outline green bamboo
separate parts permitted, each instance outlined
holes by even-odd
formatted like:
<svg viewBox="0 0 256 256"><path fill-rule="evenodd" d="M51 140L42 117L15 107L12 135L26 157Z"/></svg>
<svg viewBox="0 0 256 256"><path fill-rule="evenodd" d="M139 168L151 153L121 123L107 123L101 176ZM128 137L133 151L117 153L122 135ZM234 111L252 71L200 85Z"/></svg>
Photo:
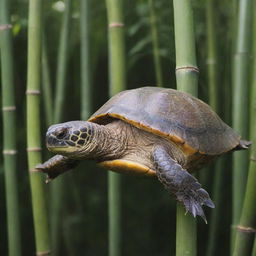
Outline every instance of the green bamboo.
<svg viewBox="0 0 256 256"><path fill-rule="evenodd" d="M212 108L217 112L218 112L218 79L217 58L217 45L216 40L217 42L216 29L216 23L215 19L216 17L215 4L214 0L207 0L206 3L206 11L207 33L207 71L208 78L209 98L209 103Z"/></svg>
<svg viewBox="0 0 256 256"><path fill-rule="evenodd" d="M175 38L176 60L176 73L177 89L183 91L187 92L197 97L198 75L198 70L196 60L195 41L193 17L193 12L190 0L173 0L174 8L174 20ZM177 206L177 217L176 240L176 256L182 256L186 255L193 256L197 255L197 249L196 244L197 242L196 219L189 214L185 215L185 210L179 203Z"/></svg>
<svg viewBox="0 0 256 256"><path fill-rule="evenodd" d="M256 126L256 18L254 15L254 60L252 72L253 75L252 80L251 96L250 113L250 138L253 143L251 150L249 170L245 195L245 198L242 212L238 227L237 228L236 237L234 247L233 256L248 255L252 254L253 243L255 238L256 222L256 174L256 136L255 132Z"/></svg>
<svg viewBox="0 0 256 256"><path fill-rule="evenodd" d="M57 69L56 86L56 92L54 106L54 122L56 123L61 121L64 111L63 111L65 99L66 81L67 77L66 75L67 69L67 65L69 49L70 28L71 14L71 0L66 0L65 3L65 9L63 17L63 21L61 31L59 44L58 59Z"/></svg>
<svg viewBox="0 0 256 256"><path fill-rule="evenodd" d="M256 236L255 236L253 249L252 252L251 256L256 256Z"/></svg>
<svg viewBox="0 0 256 256"><path fill-rule="evenodd" d="M208 77L209 99L209 103L215 112L219 113L218 90L218 72L219 74L218 65L217 46L216 23L216 9L215 11L216 3L212 0L206 0L206 11L207 33L207 73ZM211 213L208 244L207 247L207 255L212 256L216 255L217 244L218 238L218 230L220 218L221 198L223 191L221 190L223 177L223 170L225 162L225 158L221 157L223 158L218 159L214 166L213 192L212 193L216 208Z"/></svg>
<svg viewBox="0 0 256 256"><path fill-rule="evenodd" d="M233 107L232 105L233 113L232 118L233 124L233 128L240 133L243 138L248 138L248 84L249 72L248 74L249 66L250 52L251 30L252 26L251 22L252 14L252 0L240 0L239 4L238 23L238 28L236 42L236 48L234 60L233 77ZM241 152L235 152L233 156L233 207L232 226L234 231L236 226L240 218L244 196L248 165L248 151L243 151ZM233 231L232 238L234 233Z"/></svg>
<svg viewBox="0 0 256 256"><path fill-rule="evenodd" d="M21 239L19 213L18 192L16 157L16 129L15 98L13 62L13 52L10 19L8 0L0 0L0 49L1 57L2 99L3 121L3 157L4 163L5 185L7 219L8 247L8 256L21 256Z"/></svg>
<svg viewBox="0 0 256 256"><path fill-rule="evenodd" d="M81 116L82 120L87 120L91 114L92 112L92 94L91 77L90 72L91 74L90 61L90 35L89 31L90 23L89 12L90 0L83 0L82 2L81 0L80 15L80 23L81 45Z"/></svg>
<svg viewBox="0 0 256 256"><path fill-rule="evenodd" d="M29 12L28 35L28 63L27 86L27 142L28 160L32 198L32 205L34 221L36 250L39 255L47 255L50 251L48 232L48 225L47 212L44 187L45 185L43 174L33 171L36 165L42 162L41 156L40 129L40 114L39 103L40 83L41 79L40 75L41 67L41 36L42 30L41 28L42 0L29 0Z"/></svg>
<svg viewBox="0 0 256 256"><path fill-rule="evenodd" d="M62 121L62 117L64 112L64 106L66 85L67 73L67 65L69 49L70 29L72 0L65 0L65 10L63 14L63 18L59 44L58 55L57 69L56 78L56 88L54 104L54 117L53 119L54 123L58 123ZM64 183L64 177L60 177L51 184L51 202L50 206L51 216L50 222L51 226L51 238L53 247L53 251L55 255L59 255L61 236L62 233L60 232L62 211L64 203L63 201Z"/></svg>
<svg viewBox="0 0 256 256"><path fill-rule="evenodd" d="M149 4L150 14L151 35L152 39L153 53L154 61L155 71L157 86L163 86L162 68L160 52L159 43L158 29L157 22L157 17L155 8L155 4L154 0L148 0Z"/></svg>
<svg viewBox="0 0 256 256"><path fill-rule="evenodd" d="M106 0L107 6L107 11L109 31L109 37L108 41L109 49L109 72L110 82L109 95L112 96L117 93L125 89L126 85L125 52L125 39L124 34L123 11L122 7L123 5L123 1L117 0ZM108 177L108 192L109 212L108 210L109 218L109 256L116 256L121 255L121 188L120 190L121 182L121 177L115 173L109 172Z"/></svg>
<svg viewBox="0 0 256 256"><path fill-rule="evenodd" d="M43 103L44 105L44 109L46 121L47 126L51 125L53 121L53 105L52 98L51 83L49 66L48 53L47 45L45 37L45 32L43 37L42 44L42 89L44 101Z"/></svg>

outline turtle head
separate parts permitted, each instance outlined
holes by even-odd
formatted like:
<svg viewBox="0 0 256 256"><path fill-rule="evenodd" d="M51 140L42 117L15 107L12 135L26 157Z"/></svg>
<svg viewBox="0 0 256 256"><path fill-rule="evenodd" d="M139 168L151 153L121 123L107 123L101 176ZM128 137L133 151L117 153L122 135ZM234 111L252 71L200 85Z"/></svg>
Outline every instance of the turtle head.
<svg viewBox="0 0 256 256"><path fill-rule="evenodd" d="M94 135L94 126L97 125L90 122L82 121L71 121L68 122L57 124L50 126L47 132L46 137L46 145L49 151L69 157L77 158L82 157L86 157L87 152L90 153L93 139Z"/></svg>

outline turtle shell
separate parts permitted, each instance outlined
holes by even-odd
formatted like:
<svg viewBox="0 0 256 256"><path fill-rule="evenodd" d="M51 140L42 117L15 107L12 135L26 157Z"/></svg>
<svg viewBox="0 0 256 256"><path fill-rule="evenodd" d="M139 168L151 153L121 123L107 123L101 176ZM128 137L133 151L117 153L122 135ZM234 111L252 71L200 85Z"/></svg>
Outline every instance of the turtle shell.
<svg viewBox="0 0 256 256"><path fill-rule="evenodd" d="M112 121L113 118L120 119L139 128L169 139L177 144L188 154L193 154L197 152L210 155L218 155L231 150L237 146L240 141L240 137L233 129L223 122L213 110L207 104L196 98L186 93L172 89L153 87L143 87L141 88L123 91L114 96L108 101L97 111L92 115L88 121L94 122L100 124L105 124Z"/></svg>

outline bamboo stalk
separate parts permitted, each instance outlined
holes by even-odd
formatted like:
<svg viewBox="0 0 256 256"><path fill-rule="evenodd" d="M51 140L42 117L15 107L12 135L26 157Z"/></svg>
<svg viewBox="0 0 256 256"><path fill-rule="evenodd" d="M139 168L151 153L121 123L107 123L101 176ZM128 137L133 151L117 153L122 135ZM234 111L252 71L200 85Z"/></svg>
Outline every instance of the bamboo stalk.
<svg viewBox="0 0 256 256"><path fill-rule="evenodd" d="M92 95L91 78L90 74L91 70L90 65L90 39L89 41L90 36L89 29L90 27L89 20L90 22L89 15L90 0L83 0L82 2L81 0L80 19L80 23L81 45L81 116L82 120L87 120L91 114L92 112Z"/></svg>
<svg viewBox="0 0 256 256"><path fill-rule="evenodd" d="M148 0L149 4L150 14L151 34L152 39L153 53L154 61L155 71L157 86L163 86L162 67L160 54L158 30L157 21L157 17L155 8L155 4L154 0Z"/></svg>
<svg viewBox="0 0 256 256"><path fill-rule="evenodd" d="M193 16L193 12L190 0L173 0L174 8L174 18L175 38L176 60L176 73L177 89L183 91L187 92L197 97L198 71L196 60L195 43ZM197 255L197 249L196 244L197 242L196 219L189 214L185 216L185 209L179 204L177 204L177 216L176 239L176 256L181 256L188 255L193 256Z"/></svg>
<svg viewBox="0 0 256 256"><path fill-rule="evenodd" d="M29 0L29 12L28 35L28 64L27 87L27 142L28 160L32 198L32 204L34 223L36 248L37 254L43 255L47 255L50 251L48 232L48 222L44 186L44 182L42 174L33 171L34 167L41 162L40 123L39 95L40 91L41 51L41 18L42 0Z"/></svg>
<svg viewBox="0 0 256 256"><path fill-rule="evenodd" d="M72 0L65 0L65 10L63 14L63 18L61 31L59 44L58 57L57 67L56 82L56 89L54 105L54 116L53 120L55 124L61 122L64 111L65 92L66 88L67 70L67 65L69 49L70 28L71 16ZM63 200L64 186L64 177L59 177L51 186L51 202L50 206L51 216L50 222L51 226L51 238L53 246L53 251L55 255L59 255L61 236L60 227L60 223L62 214L61 214L64 204Z"/></svg>
<svg viewBox="0 0 256 256"><path fill-rule="evenodd" d="M256 189L256 136L255 132L256 126L256 18L254 15L254 60L252 74L253 74L252 81L251 95L250 114L250 138L253 142L251 150L249 170L247 181L247 185L245 194L245 198L242 212L239 224L237 228L236 237L235 241L234 246L233 256L248 255L252 254L253 243L255 238L256 226Z"/></svg>
<svg viewBox="0 0 256 256"><path fill-rule="evenodd" d="M256 236L255 236L253 249L252 252L251 256L256 256Z"/></svg>
<svg viewBox="0 0 256 256"><path fill-rule="evenodd" d="M45 33L44 32L42 43L42 87L44 102L43 101L44 106L44 110L46 119L47 126L51 125L53 121L53 106L52 97L50 73L49 67L48 52L47 45L45 37Z"/></svg>
<svg viewBox="0 0 256 256"><path fill-rule="evenodd" d="M3 121L3 157L4 165L5 187L6 201L7 221L8 243L8 256L21 256L21 239L19 213L18 192L16 157L16 125L15 102L14 77L13 66L13 55L12 40L9 9L8 0L2 0L0 3L0 25L2 29L0 31L0 49L1 57L2 99Z"/></svg>
<svg viewBox="0 0 256 256"><path fill-rule="evenodd" d="M117 93L125 89L126 85L125 52L125 39L124 34L123 11L122 7L123 1L115 0L106 0L107 6L107 11L109 31L109 37L108 41L109 49L109 72L110 82L109 95L112 96ZM108 196L109 208L108 212L109 216L109 256L116 256L121 255L121 188L121 177L115 173L109 172L108 177Z"/></svg>
<svg viewBox="0 0 256 256"><path fill-rule="evenodd" d="M66 80L67 64L69 49L70 28L71 14L71 0L66 0L65 3L65 10L63 14L63 21L61 31L59 44L58 59L57 69L56 86L56 92L54 106L54 122L57 123L61 121L63 112L65 98Z"/></svg>
<svg viewBox="0 0 256 256"><path fill-rule="evenodd" d="M206 5L206 11L207 33L207 73L208 77L209 99L209 103L213 110L218 113L220 108L218 98L218 80L219 82L218 75L219 72L218 67L217 43L216 26L216 20L215 2L212 0L207 0ZM219 222L220 220L221 200L223 192L222 189L223 173L222 171L224 167L226 158L222 157L223 158L218 159L214 166L213 193L213 199L215 203L216 207L211 213L211 218L209 232L209 236L207 248L207 255L212 256L216 255Z"/></svg>
<svg viewBox="0 0 256 256"><path fill-rule="evenodd" d="M252 4L252 0L240 0L239 4L238 25L236 44L236 49L234 61L233 76L233 105L232 107L233 111L232 120L234 129L238 131L243 138L247 138L248 134L248 81L249 75L248 73L249 67L251 32ZM232 227L234 232L240 218L244 196L248 165L248 154L247 150L242 152L235 152L233 155L233 205ZM234 233L233 231L232 238Z"/></svg>

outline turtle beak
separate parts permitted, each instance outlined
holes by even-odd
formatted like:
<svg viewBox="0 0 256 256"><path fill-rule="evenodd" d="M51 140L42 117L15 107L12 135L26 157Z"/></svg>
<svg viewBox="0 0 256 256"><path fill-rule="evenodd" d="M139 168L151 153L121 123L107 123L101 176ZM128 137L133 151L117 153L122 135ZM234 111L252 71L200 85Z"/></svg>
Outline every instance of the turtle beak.
<svg viewBox="0 0 256 256"><path fill-rule="evenodd" d="M68 146L65 141L66 140L60 140L55 137L56 136L51 135L47 135L46 138L46 144L47 148L65 147L69 147Z"/></svg>

